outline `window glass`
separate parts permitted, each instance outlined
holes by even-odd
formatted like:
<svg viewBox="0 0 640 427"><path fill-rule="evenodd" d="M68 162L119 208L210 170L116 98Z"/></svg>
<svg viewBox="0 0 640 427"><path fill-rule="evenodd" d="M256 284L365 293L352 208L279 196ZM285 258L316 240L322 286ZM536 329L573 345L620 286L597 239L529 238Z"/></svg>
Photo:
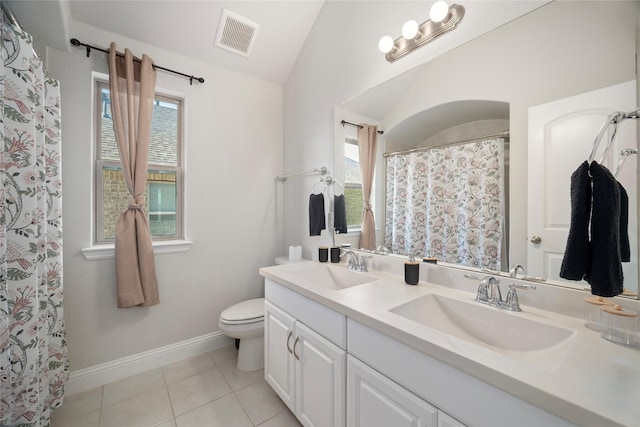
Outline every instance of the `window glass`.
<svg viewBox="0 0 640 427"><path fill-rule="evenodd" d="M145 194L146 206L151 234L154 239L175 239L182 238L182 196L181 181L182 173L180 156L181 146L182 100L156 94L153 113L148 160L147 184ZM123 175L113 128L108 84L99 80L96 87L99 94L99 106L97 110L98 133L97 138L98 149L96 162L98 171L96 186L96 243L102 243L113 241L115 234L115 225L120 214L127 206L131 199Z"/></svg>
<svg viewBox="0 0 640 427"><path fill-rule="evenodd" d="M347 224L348 230L353 229L360 228L362 216L362 181L359 160L359 152L357 140L347 139L345 143L344 188L345 202L347 217Z"/></svg>
<svg viewBox="0 0 640 427"><path fill-rule="evenodd" d="M179 102L167 98L162 100L156 99L154 104L150 136L148 164L178 166L178 112ZM110 100L110 93L108 87L101 87L101 93L102 105L100 142L100 159L120 161L112 123Z"/></svg>

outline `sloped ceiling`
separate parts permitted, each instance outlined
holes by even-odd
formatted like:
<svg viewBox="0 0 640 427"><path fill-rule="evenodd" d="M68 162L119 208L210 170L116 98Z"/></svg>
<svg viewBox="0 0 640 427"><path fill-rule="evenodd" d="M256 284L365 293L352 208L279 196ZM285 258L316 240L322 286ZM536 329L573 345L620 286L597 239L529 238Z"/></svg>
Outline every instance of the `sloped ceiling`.
<svg viewBox="0 0 640 427"><path fill-rule="evenodd" d="M93 0L2 0L14 13L24 28L32 34L37 42L61 50L73 49L68 40L73 37L73 23L79 22L188 56L196 59L279 84L284 85L324 4L325 0L289 0L280 1L266 0ZM260 25L256 41L250 57L243 57L215 47L214 41L222 9L228 9ZM467 0L460 3L474 6L479 14L490 20L495 16L500 16L503 23L515 18L547 1L545 0L523 0L505 1ZM464 26L455 31L476 34L473 21L468 19ZM105 45L105 40L80 40L88 44ZM418 1L427 10L432 0ZM392 13L400 13L403 8L391 7ZM365 10L369 0L355 0L360 2ZM374 24L378 27L386 20L383 16L381 21ZM391 5L398 4L395 0L387 0ZM349 0L326 0L329 3ZM358 34L355 25L353 34ZM442 43L449 43L445 38Z"/></svg>

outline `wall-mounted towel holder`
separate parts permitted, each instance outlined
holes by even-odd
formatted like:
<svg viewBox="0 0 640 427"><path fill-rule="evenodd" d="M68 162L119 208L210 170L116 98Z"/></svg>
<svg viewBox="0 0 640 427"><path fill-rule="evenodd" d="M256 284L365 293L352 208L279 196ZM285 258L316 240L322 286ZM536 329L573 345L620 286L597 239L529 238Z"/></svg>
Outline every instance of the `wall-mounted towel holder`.
<svg viewBox="0 0 640 427"><path fill-rule="evenodd" d="M322 175L326 175L328 171L326 167L323 166L319 168L315 168L312 170L308 171L304 171L291 174L284 175L278 176L274 179L280 182L284 182L290 177L307 174L318 173ZM332 178L328 177L326 178L330 179Z"/></svg>
<svg viewBox="0 0 640 427"><path fill-rule="evenodd" d="M633 155L637 155L639 150L630 148L626 148L621 150L620 154L621 158L618 164L614 173L614 177L617 177L622 167L628 156Z"/></svg>

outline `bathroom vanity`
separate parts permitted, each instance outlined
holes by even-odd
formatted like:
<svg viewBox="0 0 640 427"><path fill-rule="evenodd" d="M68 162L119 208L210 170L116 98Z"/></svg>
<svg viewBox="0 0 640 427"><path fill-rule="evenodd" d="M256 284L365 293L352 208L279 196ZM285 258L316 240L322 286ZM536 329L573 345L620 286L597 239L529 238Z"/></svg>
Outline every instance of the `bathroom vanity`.
<svg viewBox="0 0 640 427"><path fill-rule="evenodd" d="M521 298L522 312L510 312L474 302L478 279L460 270L438 265L421 265L421 280L417 286L406 285L390 257L375 257L370 272L357 272L347 269L344 264L330 264L308 261L259 269L265 280L265 379L304 425L363 426L492 426L637 425L640 419L640 349L615 344L602 339L598 333L587 328L575 309L568 315L544 307L580 307L584 292L564 290L559 299L574 298L573 302L548 303L550 289ZM502 279L503 287L515 280ZM445 278L452 283L438 282L438 278ZM541 303L528 305L538 297Z"/></svg>

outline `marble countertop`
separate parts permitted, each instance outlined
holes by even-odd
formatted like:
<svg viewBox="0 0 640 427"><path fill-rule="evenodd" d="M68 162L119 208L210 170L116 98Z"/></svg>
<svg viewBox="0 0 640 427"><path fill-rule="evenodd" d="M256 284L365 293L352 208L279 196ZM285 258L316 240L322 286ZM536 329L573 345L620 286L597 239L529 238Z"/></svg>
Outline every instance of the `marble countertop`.
<svg viewBox="0 0 640 427"><path fill-rule="evenodd" d="M321 264L312 260L290 264L261 268L259 274L424 353L554 414L579 425L619 425L640 426L640 348L623 346L602 339L599 333L585 327L582 319L521 304L522 313L505 312L505 316L520 316L575 331L574 335L566 342L548 349L529 352L506 351L452 336L394 313L389 310L428 294L440 295L474 303L475 293L431 283L422 280L415 286L406 285L401 275L374 270L364 273L376 279L368 283L338 290L320 286L310 280L301 279L295 271ZM334 268L347 268L342 264L329 264Z"/></svg>

